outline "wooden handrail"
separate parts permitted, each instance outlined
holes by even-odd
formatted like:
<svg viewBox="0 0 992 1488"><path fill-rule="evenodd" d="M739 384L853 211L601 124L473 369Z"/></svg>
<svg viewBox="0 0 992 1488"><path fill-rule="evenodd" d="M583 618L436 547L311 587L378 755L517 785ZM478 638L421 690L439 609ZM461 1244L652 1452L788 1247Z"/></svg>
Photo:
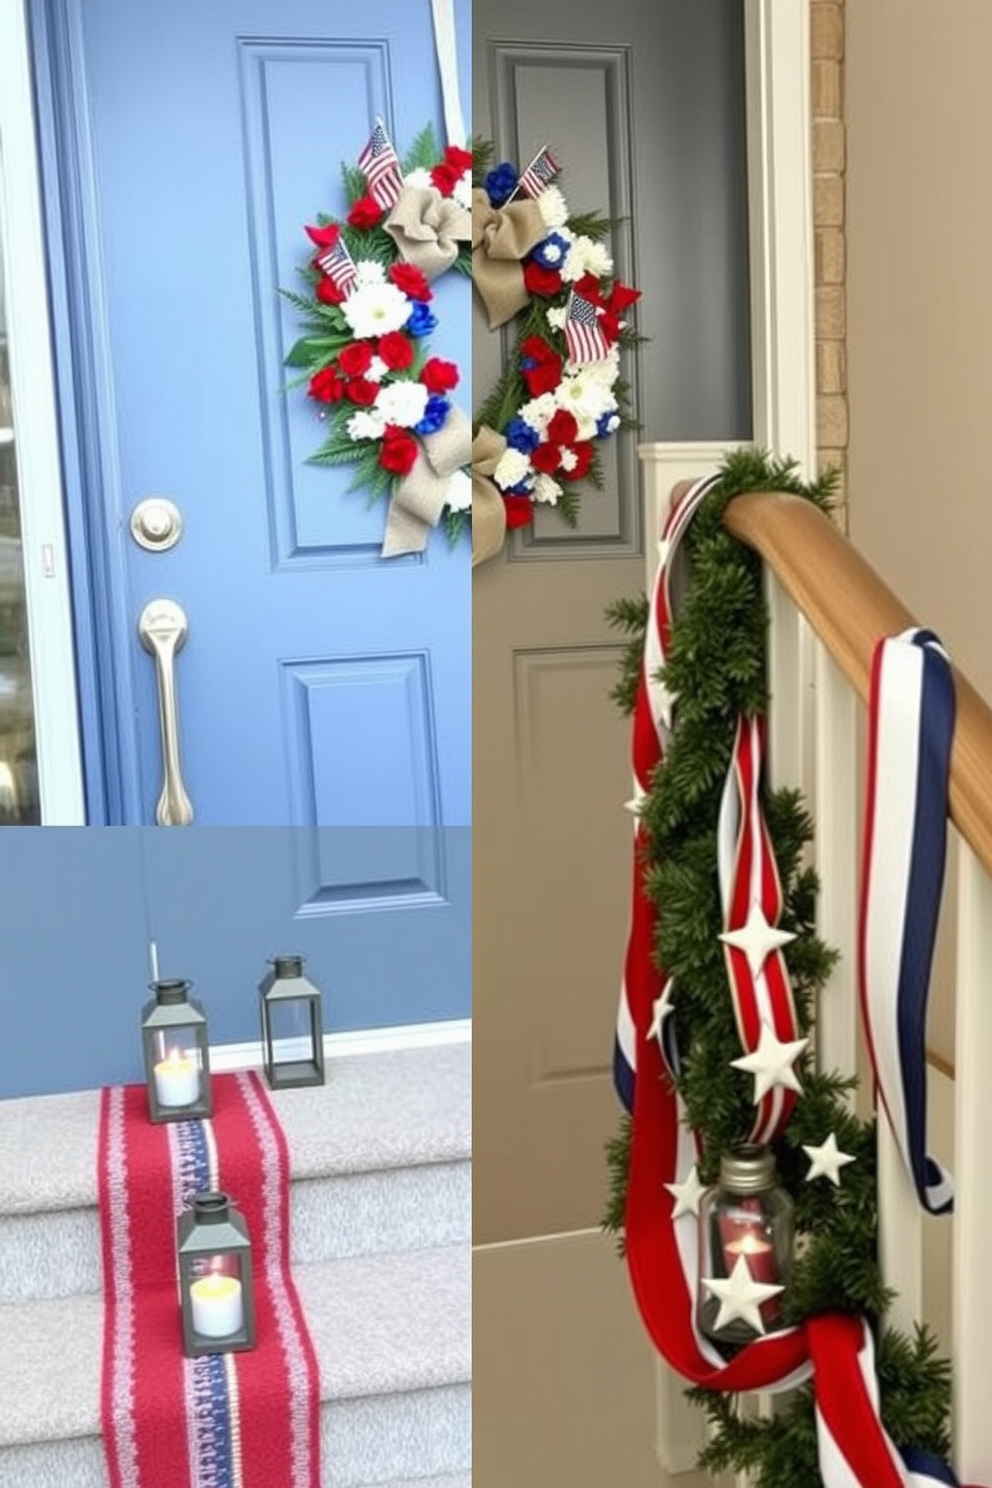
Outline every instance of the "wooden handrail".
<svg viewBox="0 0 992 1488"><path fill-rule="evenodd" d="M864 702L868 700L872 656L877 639L919 624L849 541L820 509L805 499L777 492L737 496L728 506L723 522L729 532L762 556ZM957 666L955 670L957 699L949 791L950 817L988 873L992 875L992 711Z"/></svg>

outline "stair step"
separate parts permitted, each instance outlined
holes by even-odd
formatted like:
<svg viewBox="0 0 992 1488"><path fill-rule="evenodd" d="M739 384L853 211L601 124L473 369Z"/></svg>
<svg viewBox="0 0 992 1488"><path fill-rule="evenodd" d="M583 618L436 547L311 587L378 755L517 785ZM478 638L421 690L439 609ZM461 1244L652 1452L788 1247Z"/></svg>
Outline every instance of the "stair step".
<svg viewBox="0 0 992 1488"><path fill-rule="evenodd" d="M331 1059L325 1087L276 1092L270 1095L286 1136L291 1168L291 1247L294 1264L304 1265L356 1255L459 1244L470 1240L471 1152L471 1051L468 1043ZM98 1293L102 1288L96 1178L99 1095L96 1091L0 1102L0 1304Z"/></svg>
<svg viewBox="0 0 992 1488"><path fill-rule="evenodd" d="M374 1488L471 1488L471 1473L447 1475L440 1477L406 1479L401 1482L395 1481L374 1486Z"/></svg>
<svg viewBox="0 0 992 1488"><path fill-rule="evenodd" d="M471 1417L471 1251L468 1244L422 1251L355 1257L301 1266L294 1272L321 1372L323 1488L353 1488L367 1484L392 1485L420 1472L417 1488L429 1488L424 1473L453 1477L452 1488L470 1467ZM79 1488L108 1488L99 1424L103 1304L97 1295L9 1304L0 1308L0 1333L7 1345L0 1357L0 1488L48 1488L57 1483Z"/></svg>

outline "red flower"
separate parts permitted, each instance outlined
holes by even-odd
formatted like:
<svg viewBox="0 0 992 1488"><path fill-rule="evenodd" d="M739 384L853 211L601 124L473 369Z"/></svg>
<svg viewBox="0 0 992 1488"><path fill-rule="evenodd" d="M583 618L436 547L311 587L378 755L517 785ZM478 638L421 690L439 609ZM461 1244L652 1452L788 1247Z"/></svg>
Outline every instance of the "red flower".
<svg viewBox="0 0 992 1488"><path fill-rule="evenodd" d="M313 373L309 385L309 395L316 400L328 403L338 401L344 396L345 382L339 375L337 367L333 365Z"/></svg>
<svg viewBox="0 0 992 1488"><path fill-rule="evenodd" d="M458 385L460 374L455 363L433 356L425 364L420 375L420 380L430 393L440 395L452 390Z"/></svg>
<svg viewBox="0 0 992 1488"><path fill-rule="evenodd" d="M530 460L533 468L543 474L552 475L558 468L561 450L557 443L541 443L530 453Z"/></svg>
<svg viewBox="0 0 992 1488"><path fill-rule="evenodd" d="M451 145L445 148L444 155L444 161L461 175L472 167L473 160L471 152L460 147Z"/></svg>
<svg viewBox="0 0 992 1488"><path fill-rule="evenodd" d="M599 279L595 275L585 274L577 281L575 287L576 292L605 312L599 318L599 328L610 341L616 341L620 334L620 319L624 311L641 297L641 291L625 285L619 280L615 281L608 296L604 297L601 291Z"/></svg>
<svg viewBox="0 0 992 1488"><path fill-rule="evenodd" d="M521 373L533 398L554 390L560 384L562 371L562 358L541 336L532 336L525 339L521 346Z"/></svg>
<svg viewBox="0 0 992 1488"><path fill-rule="evenodd" d="M343 348L337 357L343 374L352 378L361 378L368 370L371 364L373 354L372 349L367 342L352 342Z"/></svg>
<svg viewBox="0 0 992 1488"><path fill-rule="evenodd" d="M348 213L347 219L350 225L359 229L370 229L375 227L380 221L383 215L383 210L373 197L367 195L360 198L353 203Z"/></svg>
<svg viewBox="0 0 992 1488"><path fill-rule="evenodd" d="M454 169L450 164L440 164L431 168L430 174L432 182L442 196L451 196L462 172Z"/></svg>
<svg viewBox="0 0 992 1488"><path fill-rule="evenodd" d="M535 260L531 260L524 266L524 283L530 294L542 297L549 297L559 292L562 287L562 280L560 271L556 269L548 269Z"/></svg>
<svg viewBox="0 0 992 1488"><path fill-rule="evenodd" d="M548 425L547 437L551 442L562 445L571 443L576 438L578 431L578 425L574 415L567 411L560 409L554 415Z"/></svg>
<svg viewBox="0 0 992 1488"><path fill-rule="evenodd" d="M577 294L599 307L603 306L603 300L600 287L600 279L595 275L587 272L577 280L574 287Z"/></svg>
<svg viewBox="0 0 992 1488"><path fill-rule="evenodd" d="M351 402L361 406L371 406L375 401L379 390L377 384L360 377L348 381L346 389L346 395Z"/></svg>
<svg viewBox="0 0 992 1488"><path fill-rule="evenodd" d="M403 428L393 425L387 425L384 433L379 462L382 467L395 474L406 475L412 468L418 453L418 445L416 439Z"/></svg>
<svg viewBox="0 0 992 1488"><path fill-rule="evenodd" d="M504 495L502 499L505 507L507 528L511 530L531 524L533 520L533 506L528 496L512 495Z"/></svg>
<svg viewBox="0 0 992 1488"><path fill-rule="evenodd" d="M589 440L570 445L573 454L577 457L575 467L567 471L563 466L559 473L562 480L577 481L583 479L587 474L591 464L593 453L593 445Z"/></svg>
<svg viewBox="0 0 992 1488"><path fill-rule="evenodd" d="M344 303L345 298L344 293L328 275L317 282L314 289L315 297L324 304L337 305Z"/></svg>
<svg viewBox="0 0 992 1488"><path fill-rule="evenodd" d="M335 224L328 224L323 226L306 226L305 230L310 238L319 248L333 248L337 242L340 234L340 228Z"/></svg>
<svg viewBox="0 0 992 1488"><path fill-rule="evenodd" d="M423 272L413 265L401 262L392 265L389 270L389 278L404 294L413 299L425 302L432 300L432 292Z"/></svg>
<svg viewBox="0 0 992 1488"><path fill-rule="evenodd" d="M378 354L390 370L395 371L404 370L412 364L414 353L411 341L399 331L384 334L378 341Z"/></svg>

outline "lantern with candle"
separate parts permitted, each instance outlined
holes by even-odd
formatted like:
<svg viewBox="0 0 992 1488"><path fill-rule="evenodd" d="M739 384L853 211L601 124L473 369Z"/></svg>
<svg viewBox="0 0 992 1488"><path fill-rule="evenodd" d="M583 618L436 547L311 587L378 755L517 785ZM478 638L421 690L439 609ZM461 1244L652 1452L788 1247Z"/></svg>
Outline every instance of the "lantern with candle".
<svg viewBox="0 0 992 1488"><path fill-rule="evenodd" d="M142 1035L150 1120L154 1123L209 1117L212 1113L207 1022L201 1005L189 996L191 982L178 979L163 979L151 983L153 996L143 1009Z"/></svg>
<svg viewBox="0 0 992 1488"><path fill-rule="evenodd" d="M191 1207L178 1217L177 1239L183 1344L186 1357L254 1349L256 1341L250 1240L244 1219L225 1192L204 1191L195 1196Z"/></svg>
<svg viewBox="0 0 992 1488"><path fill-rule="evenodd" d="M785 1325L780 1301L791 1276L794 1244L793 1201L779 1184L774 1155L767 1147L743 1143L722 1156L718 1183L704 1194L699 1209L699 1288L696 1320L701 1331L716 1343L733 1349L752 1341L757 1336L781 1330Z"/></svg>
<svg viewBox="0 0 992 1488"><path fill-rule="evenodd" d="M268 1085L273 1089L323 1084L325 1079L321 1001L321 992L304 974L304 961L300 955L280 955L270 962L271 970L260 983L263 1060Z"/></svg>

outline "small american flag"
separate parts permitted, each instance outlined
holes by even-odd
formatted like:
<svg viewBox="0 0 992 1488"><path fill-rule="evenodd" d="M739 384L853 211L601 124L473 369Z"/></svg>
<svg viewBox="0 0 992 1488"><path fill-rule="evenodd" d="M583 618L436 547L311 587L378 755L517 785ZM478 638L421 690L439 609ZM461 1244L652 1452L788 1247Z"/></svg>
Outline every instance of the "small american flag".
<svg viewBox="0 0 992 1488"><path fill-rule="evenodd" d="M554 159L549 148L545 145L523 173L516 189L531 198L539 197L561 169Z"/></svg>
<svg viewBox="0 0 992 1488"><path fill-rule="evenodd" d="M381 208L389 208L398 201L402 190L402 172L400 162L386 132L381 119L377 119L372 133L358 160L358 166L365 176L370 194Z"/></svg>
<svg viewBox="0 0 992 1488"><path fill-rule="evenodd" d="M570 361L578 364L604 360L609 354L609 343L599 326L596 308L594 303L573 291L568 303L564 328Z"/></svg>
<svg viewBox="0 0 992 1488"><path fill-rule="evenodd" d="M327 249L317 257L316 262L326 275L331 278L340 291L346 294L357 282L357 272L355 264L343 241L339 239L332 248Z"/></svg>

